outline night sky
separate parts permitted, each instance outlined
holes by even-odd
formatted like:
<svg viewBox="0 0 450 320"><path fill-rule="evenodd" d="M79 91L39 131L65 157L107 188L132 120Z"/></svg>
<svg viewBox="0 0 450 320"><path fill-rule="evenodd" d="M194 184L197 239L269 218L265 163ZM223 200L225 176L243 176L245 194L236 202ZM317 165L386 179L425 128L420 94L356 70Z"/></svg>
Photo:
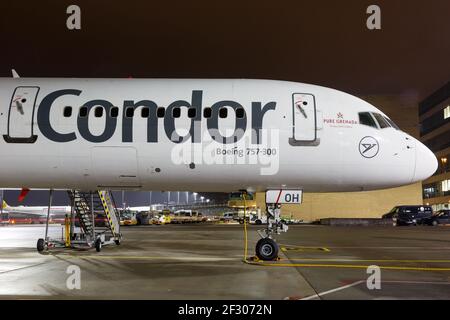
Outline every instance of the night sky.
<svg viewBox="0 0 450 320"><path fill-rule="evenodd" d="M0 5L0 77L10 77L10 68L15 68L22 77L69 77L202 78L258 78L288 80L328 86L354 94L414 94L424 98L450 80L450 0L413 1L397 0L378 1L374 0L254 1L139 1L73 0L17 1L1 0ZM66 7L74 3L81 7L82 30L71 31L66 28ZM366 28L366 7L374 3L381 7L382 30L371 31Z"/></svg>

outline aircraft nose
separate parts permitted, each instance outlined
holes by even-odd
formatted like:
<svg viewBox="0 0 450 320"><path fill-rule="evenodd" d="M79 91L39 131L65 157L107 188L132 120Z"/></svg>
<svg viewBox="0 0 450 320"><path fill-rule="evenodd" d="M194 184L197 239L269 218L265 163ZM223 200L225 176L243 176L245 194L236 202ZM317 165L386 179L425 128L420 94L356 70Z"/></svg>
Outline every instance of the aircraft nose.
<svg viewBox="0 0 450 320"><path fill-rule="evenodd" d="M438 161L432 151L422 143L420 141L416 141L416 164L415 168L414 181L421 181L426 179L433 175L436 171L438 167Z"/></svg>

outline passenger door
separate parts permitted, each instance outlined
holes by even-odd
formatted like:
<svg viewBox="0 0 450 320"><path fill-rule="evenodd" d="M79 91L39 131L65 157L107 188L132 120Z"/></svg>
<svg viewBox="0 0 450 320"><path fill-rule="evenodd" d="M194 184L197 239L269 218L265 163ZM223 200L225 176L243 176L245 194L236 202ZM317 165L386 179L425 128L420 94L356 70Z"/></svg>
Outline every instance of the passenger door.
<svg viewBox="0 0 450 320"><path fill-rule="evenodd" d="M37 140L37 136L34 134L33 121L36 101L39 91L39 87L28 87L25 86L21 87L17 87L13 93L9 107L8 116L7 133L4 137L5 141L9 143L33 143Z"/></svg>
<svg viewBox="0 0 450 320"><path fill-rule="evenodd" d="M293 131L293 137L289 141L292 146L316 146L321 142L317 137L317 115L315 98L313 94L299 93L294 93L292 96Z"/></svg>

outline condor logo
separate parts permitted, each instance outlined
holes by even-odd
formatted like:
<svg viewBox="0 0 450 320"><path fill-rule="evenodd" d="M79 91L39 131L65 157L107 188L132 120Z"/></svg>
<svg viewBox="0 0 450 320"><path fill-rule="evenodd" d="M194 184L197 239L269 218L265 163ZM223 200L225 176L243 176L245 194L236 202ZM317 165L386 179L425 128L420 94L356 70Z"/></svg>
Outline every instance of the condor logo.
<svg viewBox="0 0 450 320"><path fill-rule="evenodd" d="M124 111L131 108L133 114L135 109L143 107L148 109L147 126L147 143L158 143L158 128L161 118L165 133L168 139L176 144L190 140L193 143L201 143L202 108L203 90L192 90L191 101L178 100L171 103L166 107L163 117L157 115L158 105L152 100L142 100L138 101L130 100L123 101L121 124L121 142L133 142L133 117L126 117ZM247 114L242 105L235 101L229 100L222 100L212 104L210 108L206 123L208 132L215 141L225 144L234 143L241 139L247 130ZM93 143L99 143L107 141L114 135L118 126L118 116L111 116L111 109L116 108L110 101L102 99L94 99L77 105L83 106L87 114L83 117L76 117L76 126L79 134L83 139ZM65 96L81 96L82 91L74 89L64 89L52 92L43 98L37 109L37 124L41 133L49 140L62 143L76 140L79 136L76 132L63 133L58 131L52 125L50 116L52 108L63 108L56 104L56 100ZM261 135L263 120L265 113L276 108L276 102L269 102L265 104L261 102L251 102L252 117L251 121L252 137L252 144L261 144ZM190 117L190 128L188 133L184 135L179 135L176 130L173 112L175 108L182 108L195 109L194 116ZM219 131L219 111L225 107L230 108L240 115L235 117L234 132L228 136L223 136ZM105 116L104 129L100 134L93 134L89 124L90 111L99 106L103 107ZM12 136L9 129L8 135L3 136L8 143L33 143L37 139L25 139L19 136ZM12 104L10 108L10 114L16 114L17 108ZM29 127L34 122L29 120L21 125ZM32 120L34 113L34 108L30 112Z"/></svg>
<svg viewBox="0 0 450 320"><path fill-rule="evenodd" d="M379 146L378 141L374 138L370 136L368 136L363 138L360 142L359 146L359 150L361 155L366 158L372 158L376 156L378 154L379 150Z"/></svg>

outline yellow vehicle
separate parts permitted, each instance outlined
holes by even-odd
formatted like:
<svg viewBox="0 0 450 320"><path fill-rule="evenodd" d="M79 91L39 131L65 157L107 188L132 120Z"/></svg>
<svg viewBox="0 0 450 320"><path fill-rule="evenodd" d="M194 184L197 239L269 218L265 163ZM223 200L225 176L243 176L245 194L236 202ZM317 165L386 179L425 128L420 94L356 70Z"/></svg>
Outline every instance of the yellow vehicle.
<svg viewBox="0 0 450 320"><path fill-rule="evenodd" d="M171 219L170 215L163 215L162 217L164 224L169 224L171 223Z"/></svg>
<svg viewBox="0 0 450 320"><path fill-rule="evenodd" d="M120 224L121 226L130 225L137 225L137 222L136 215L131 212L127 211L123 211L120 216Z"/></svg>
<svg viewBox="0 0 450 320"><path fill-rule="evenodd" d="M151 220L151 224L162 225L171 223L171 217L167 214L155 214L152 218Z"/></svg>

